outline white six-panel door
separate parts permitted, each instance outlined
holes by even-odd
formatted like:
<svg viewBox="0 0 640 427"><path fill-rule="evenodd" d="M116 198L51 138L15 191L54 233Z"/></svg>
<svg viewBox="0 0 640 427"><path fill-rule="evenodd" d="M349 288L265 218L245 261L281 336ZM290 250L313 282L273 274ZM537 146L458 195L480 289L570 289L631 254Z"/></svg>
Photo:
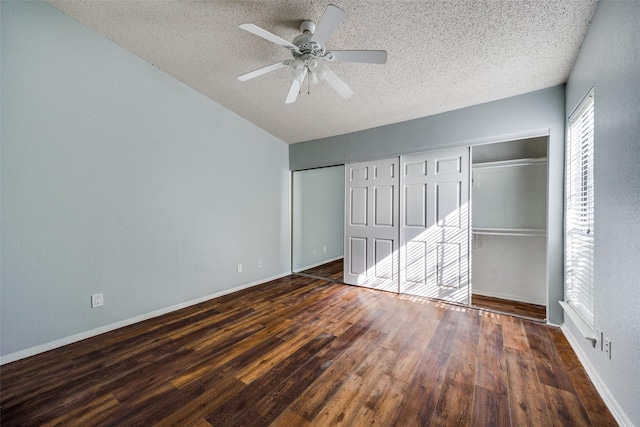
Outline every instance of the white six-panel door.
<svg viewBox="0 0 640 427"><path fill-rule="evenodd" d="M410 294L469 304L471 292L470 285L470 206L469 183L470 179L469 148L464 147L403 156L401 160L401 202L400 213L401 217L400 240L400 292Z"/></svg>
<svg viewBox="0 0 640 427"><path fill-rule="evenodd" d="M345 242L344 279L345 283L398 292L399 288L398 264L399 214L398 208L399 164L398 158L348 164L345 168L346 189L345 194Z"/></svg>

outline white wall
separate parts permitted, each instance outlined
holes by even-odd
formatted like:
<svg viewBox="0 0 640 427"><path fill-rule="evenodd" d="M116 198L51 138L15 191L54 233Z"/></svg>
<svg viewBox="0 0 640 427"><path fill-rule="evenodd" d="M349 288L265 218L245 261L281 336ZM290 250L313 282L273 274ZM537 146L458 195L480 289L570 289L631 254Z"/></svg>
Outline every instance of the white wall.
<svg viewBox="0 0 640 427"><path fill-rule="evenodd" d="M599 347L595 349L582 337L569 318L565 315L565 329L585 359L585 363L608 390L621 411L633 425L640 426L640 363L640 255L640 1L620 2L600 1L567 84L566 117L593 86L595 94L595 291L594 323L612 341L612 357L610 361Z"/></svg>
<svg viewBox="0 0 640 427"><path fill-rule="evenodd" d="M545 275L546 267L546 240L544 236L500 236L475 234L472 255L473 267L472 271L473 283L473 294L482 295L546 306L547 302L546 297Z"/></svg>
<svg viewBox="0 0 640 427"><path fill-rule="evenodd" d="M344 165L293 172L293 213L292 224L293 232L292 267L295 272L332 260L343 257L344 251L344 202L345 172Z"/></svg>
<svg viewBox="0 0 640 427"><path fill-rule="evenodd" d="M5 356L211 294L290 272L289 179L287 145L43 2L2 2L1 139L1 354ZM90 309L90 294L104 292L104 307ZM244 273L236 274L236 264L244 263Z"/></svg>

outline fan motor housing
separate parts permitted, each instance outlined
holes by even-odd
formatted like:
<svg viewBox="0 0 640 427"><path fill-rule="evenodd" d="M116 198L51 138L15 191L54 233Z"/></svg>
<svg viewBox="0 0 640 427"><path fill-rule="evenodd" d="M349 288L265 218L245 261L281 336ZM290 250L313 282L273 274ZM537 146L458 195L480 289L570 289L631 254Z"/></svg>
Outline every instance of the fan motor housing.
<svg viewBox="0 0 640 427"><path fill-rule="evenodd" d="M325 48L317 43L311 40L313 35L310 33L305 33L296 37L291 43L298 46L299 52L292 51L293 56L296 58L302 57L306 55L317 56L322 57L325 52Z"/></svg>

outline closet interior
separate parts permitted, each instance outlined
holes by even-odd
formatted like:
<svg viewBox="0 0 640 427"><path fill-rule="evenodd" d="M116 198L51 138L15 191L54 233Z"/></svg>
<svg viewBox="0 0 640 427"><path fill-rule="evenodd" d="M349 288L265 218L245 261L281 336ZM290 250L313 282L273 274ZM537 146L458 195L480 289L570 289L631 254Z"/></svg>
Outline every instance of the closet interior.
<svg viewBox="0 0 640 427"><path fill-rule="evenodd" d="M473 305L514 313L542 320L546 319L547 291L546 279L547 239L546 235L547 209L547 137L528 139L472 146L472 185L471 189L472 211L472 301Z"/></svg>

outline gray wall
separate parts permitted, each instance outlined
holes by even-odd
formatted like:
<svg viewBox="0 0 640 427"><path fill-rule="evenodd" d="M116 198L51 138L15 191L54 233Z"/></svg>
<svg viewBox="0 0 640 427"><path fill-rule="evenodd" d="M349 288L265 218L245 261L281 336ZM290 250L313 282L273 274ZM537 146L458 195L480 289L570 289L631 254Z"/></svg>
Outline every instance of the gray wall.
<svg viewBox="0 0 640 427"><path fill-rule="evenodd" d="M600 1L567 84L566 113L567 117L593 86L595 95L595 291L594 323L612 342L612 360L608 359L599 348L595 349L583 339L569 318L565 316L566 325L575 336L588 360L633 424L640 427L640 365L637 360L640 355L640 109L640 1L618 2Z"/></svg>
<svg viewBox="0 0 640 427"><path fill-rule="evenodd" d="M313 265L317 265L326 261L342 257L344 252L344 198L345 178L344 166L322 168L293 172L292 229L292 265L293 271L299 271Z"/></svg>
<svg viewBox="0 0 640 427"><path fill-rule="evenodd" d="M42 2L2 2L1 139L1 355L6 355L191 300L290 271L289 180L287 145ZM90 294L104 292L104 307L90 309ZM236 274L237 263L244 263L244 273ZM263 267L258 269L257 260L263 259Z"/></svg>
<svg viewBox="0 0 640 427"><path fill-rule="evenodd" d="M290 168L294 170L387 157L454 146L472 145L546 135L549 139L548 156L548 177L549 183L547 229L547 273L549 310L548 318L551 323L560 324L562 320L562 310L557 302L563 299L563 232L564 116L564 85L475 106L410 121L324 139L305 142L291 145L289 150Z"/></svg>

